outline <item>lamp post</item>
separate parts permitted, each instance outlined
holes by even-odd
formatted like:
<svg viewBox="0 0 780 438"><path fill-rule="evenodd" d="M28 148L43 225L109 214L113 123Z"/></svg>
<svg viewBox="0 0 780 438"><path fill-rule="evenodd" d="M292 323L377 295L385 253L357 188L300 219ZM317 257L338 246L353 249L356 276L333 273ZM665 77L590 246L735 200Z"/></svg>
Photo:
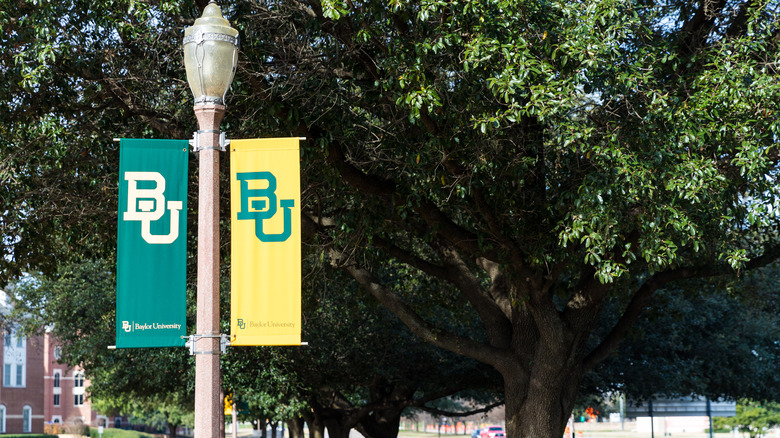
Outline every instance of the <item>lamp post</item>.
<svg viewBox="0 0 780 438"><path fill-rule="evenodd" d="M220 355L222 348L222 337L220 333L219 304L219 151L224 149L224 137L218 129L226 110L224 98L234 76L238 49L238 33L223 17L219 6L212 0L192 26L185 29L183 44L184 48L184 60L188 82L195 98L194 111L198 121L199 129L194 136L194 151L199 153L198 249L196 334L190 338L191 351L195 356L196 367L195 386L195 438L216 438L220 436Z"/></svg>

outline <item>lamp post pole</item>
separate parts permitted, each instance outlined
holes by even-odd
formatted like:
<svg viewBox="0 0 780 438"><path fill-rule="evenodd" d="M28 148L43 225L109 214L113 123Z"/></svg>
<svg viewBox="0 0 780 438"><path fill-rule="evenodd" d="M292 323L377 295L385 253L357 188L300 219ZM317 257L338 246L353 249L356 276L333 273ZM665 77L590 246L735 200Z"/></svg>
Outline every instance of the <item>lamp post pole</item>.
<svg viewBox="0 0 780 438"><path fill-rule="evenodd" d="M220 333L219 242L219 153L224 146L219 128L226 111L224 98L235 73L238 48L238 33L223 17L219 6L212 0L192 27L185 29L184 42L184 60L189 85L195 97L194 111L198 121L199 128L194 137L194 151L199 154L198 247L197 277L196 332L191 338L191 350L195 357L195 438L220 438L222 424L221 403L220 355L222 350L222 337Z"/></svg>
<svg viewBox="0 0 780 438"><path fill-rule="evenodd" d="M205 104L194 107L200 130L197 134L200 147L199 154L198 246L196 339L194 340L196 369L195 384L195 430L196 438L216 438L220 436L220 400L221 396L220 385L219 261L219 125L225 113L225 105Z"/></svg>

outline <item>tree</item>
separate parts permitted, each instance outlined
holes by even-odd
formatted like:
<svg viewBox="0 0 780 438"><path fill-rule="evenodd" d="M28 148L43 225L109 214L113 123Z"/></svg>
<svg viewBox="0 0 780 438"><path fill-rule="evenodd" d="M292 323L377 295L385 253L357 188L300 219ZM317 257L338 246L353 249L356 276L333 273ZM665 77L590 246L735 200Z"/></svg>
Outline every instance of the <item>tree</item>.
<svg viewBox="0 0 780 438"><path fill-rule="evenodd" d="M168 438L176 438L177 428L181 425L193 426L194 422L194 416L192 402L189 398L184 398L179 394L164 393L147 396L136 393L125 393L117 391L107 396L93 400L92 407L98 412L108 415L115 414L128 416L132 424L142 424L158 431L167 431Z"/></svg>
<svg viewBox="0 0 780 438"><path fill-rule="evenodd" d="M714 400L751 398L771 400L776 398L780 385L776 364L780 356L780 324L777 318L780 291L777 287L778 264L774 264L743 275L739 279L692 280L658 291L655 299L613 355L598 366L585 377L583 392L607 395L621 392L633 400L642 400L659 395L673 398L694 395L706 396ZM614 325L613 303L607 303L604 316L604 328Z"/></svg>
<svg viewBox="0 0 780 438"><path fill-rule="evenodd" d="M780 404L773 402L763 402L747 399L742 399L737 404L737 412L735 417L728 417L718 418L716 424L722 426L726 425L737 428L741 432L746 433L751 438L756 438L765 436L768 431L773 428L780 425Z"/></svg>
<svg viewBox="0 0 780 438"><path fill-rule="evenodd" d="M93 405L104 412L116 412L129 415L150 425L167 427L171 438L175 438L177 425L191 424L194 388L191 384L195 365L185 349L138 349L108 350L107 346L113 344L115 331L115 279L111 267L104 262L85 262L76 264L63 264L53 276L28 275L8 289L13 303L13 310L8 317L25 333L38 333L46 329L62 348L61 363L82 366L90 382L89 395Z"/></svg>
<svg viewBox="0 0 780 438"><path fill-rule="evenodd" d="M224 381L228 392L240 393L240 399L247 400L254 419L288 420L301 416L312 430L328 428L329 437L346 436L353 427L369 438L396 438L401 414L408 406L429 409L428 403L453 394L471 400L496 402L496 393L500 393L500 380L495 372L473 360L465 360L419 340L391 314L355 287L344 274L330 273L328 266L321 266L311 271L304 290L304 337L309 346L290 349L268 348L233 348L223 361ZM431 313L445 313L435 303L430 302Z"/></svg>
<svg viewBox="0 0 780 438"><path fill-rule="evenodd" d="M544 2L499 0L403 1L268 1L235 2L224 9L241 31L242 51L225 127L233 137L280 134L308 137L302 153L306 232L334 266L343 269L425 341L492 366L503 376L509 436L560 437L585 374L614 352L659 289L678 280L750 269L777 258L778 156L778 3L770 0ZM115 153L106 132L179 137L195 123L182 113L187 101L182 69L174 59L180 41L168 24L188 24L198 9L189 3L90 2L23 3L3 0L3 28L0 76L10 86L0 92L5 204L2 223L5 275L31 267L51 270L52 256L110 252L113 219L102 213L114 210ZM470 309L483 326L467 334L439 326L415 295ZM592 334L608 302L614 302L615 323L594 346ZM381 276L387 265L406 267L405 276ZM427 279L411 291L409 278Z"/></svg>
<svg viewBox="0 0 780 438"><path fill-rule="evenodd" d="M770 53L776 53L776 4L746 2L731 15L732 5L673 3L670 7L648 3L535 4L512 2L395 3L392 8L333 2L343 6L312 10L341 51L333 54L345 67L330 89L343 90L342 130L332 124L307 123L308 136L319 140L341 184L323 210L309 216L334 265L342 267L422 337L435 344L492 365L504 376L508 434L515 436L556 436L562 432L584 374L612 353L659 288L677 280L757 266L776 257L776 189L772 176L776 167L777 125L768 115L776 111L777 83ZM389 261L403 263L443 282L448 293L466 299L485 324L486 342L444 331L403 299L399 282L376 275L376 269ZM588 345L599 316L609 299L618 301L616 322L597 345Z"/></svg>

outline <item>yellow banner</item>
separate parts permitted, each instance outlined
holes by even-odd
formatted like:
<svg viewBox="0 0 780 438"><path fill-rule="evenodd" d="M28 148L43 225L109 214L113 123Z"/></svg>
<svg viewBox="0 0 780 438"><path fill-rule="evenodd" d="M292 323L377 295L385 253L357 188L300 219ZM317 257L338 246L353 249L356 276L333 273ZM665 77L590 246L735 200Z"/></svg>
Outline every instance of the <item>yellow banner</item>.
<svg viewBox="0 0 780 438"><path fill-rule="evenodd" d="M231 303L231 346L282 345L301 345L301 260L299 138L294 138L231 140Z"/></svg>

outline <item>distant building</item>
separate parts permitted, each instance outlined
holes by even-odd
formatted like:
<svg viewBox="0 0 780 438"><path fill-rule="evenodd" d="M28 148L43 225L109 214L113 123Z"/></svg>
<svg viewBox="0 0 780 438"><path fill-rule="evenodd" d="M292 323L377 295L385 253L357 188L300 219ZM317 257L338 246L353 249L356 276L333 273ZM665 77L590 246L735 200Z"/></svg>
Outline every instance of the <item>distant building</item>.
<svg viewBox="0 0 780 438"><path fill-rule="evenodd" d="M109 426L108 419L97 415L86 398L85 390L89 383L85 378L83 370L78 367L70 367L59 363L59 348L49 334L27 338L20 336L12 329L0 330L0 355L3 359L3 365L0 371L0 433L43 433L45 423L98 425Z"/></svg>
<svg viewBox="0 0 780 438"><path fill-rule="evenodd" d="M76 367L71 368L59 362L60 356L60 349L48 334L44 338L44 372L43 376L44 384L44 421L51 423L71 423L80 422L87 425L95 426L100 425L107 426L107 424L98 424L99 420L106 420L97 415L86 398L85 390L89 383L85 378L83 369Z"/></svg>

